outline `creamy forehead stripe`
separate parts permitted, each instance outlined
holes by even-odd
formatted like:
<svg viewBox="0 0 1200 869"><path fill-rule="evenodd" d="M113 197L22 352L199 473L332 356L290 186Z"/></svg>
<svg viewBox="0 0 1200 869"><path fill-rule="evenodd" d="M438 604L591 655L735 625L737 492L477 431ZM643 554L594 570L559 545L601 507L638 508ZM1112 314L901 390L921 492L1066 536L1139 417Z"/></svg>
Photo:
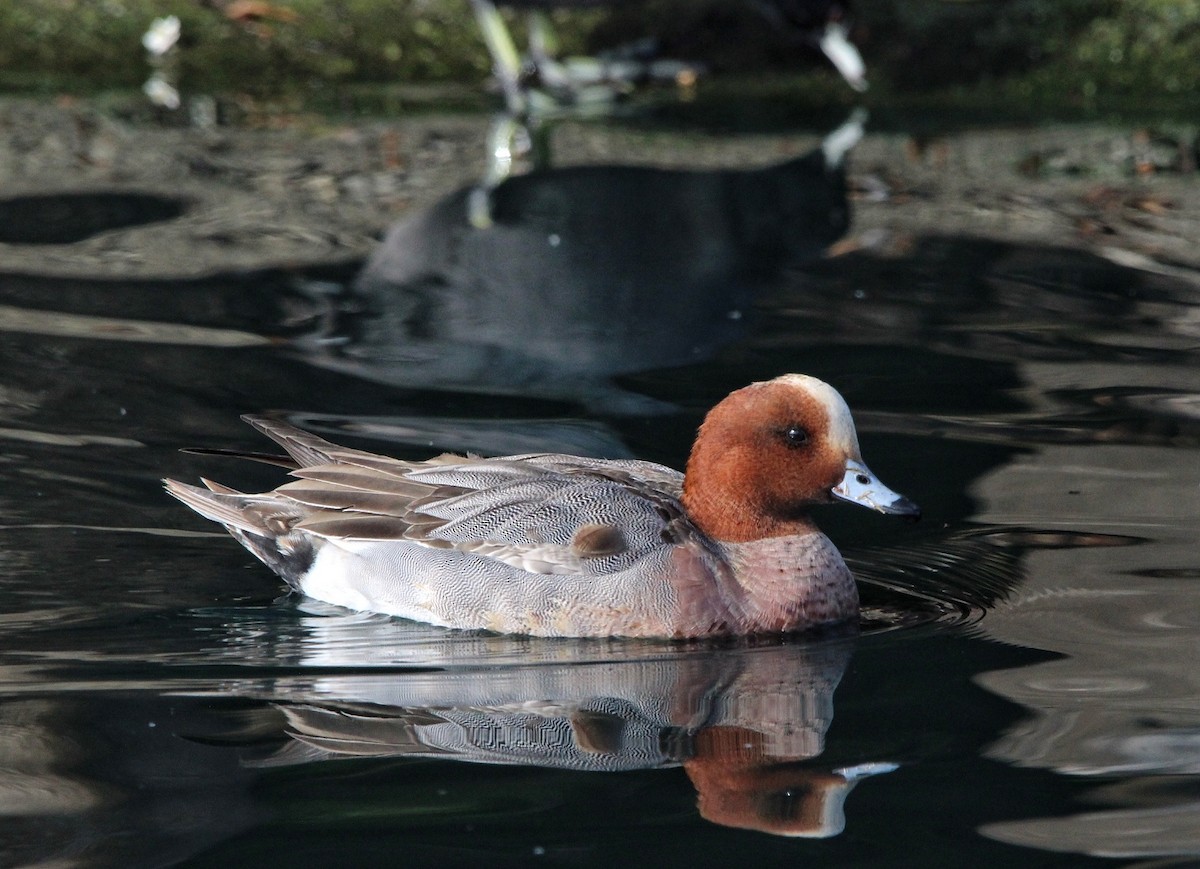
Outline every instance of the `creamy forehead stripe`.
<svg viewBox="0 0 1200 869"><path fill-rule="evenodd" d="M801 374L785 374L770 382L785 384L801 390L819 402L827 412L829 423L829 441L840 448L850 457L859 458L860 452L855 426L849 409L845 401L838 391L827 383L817 378Z"/></svg>

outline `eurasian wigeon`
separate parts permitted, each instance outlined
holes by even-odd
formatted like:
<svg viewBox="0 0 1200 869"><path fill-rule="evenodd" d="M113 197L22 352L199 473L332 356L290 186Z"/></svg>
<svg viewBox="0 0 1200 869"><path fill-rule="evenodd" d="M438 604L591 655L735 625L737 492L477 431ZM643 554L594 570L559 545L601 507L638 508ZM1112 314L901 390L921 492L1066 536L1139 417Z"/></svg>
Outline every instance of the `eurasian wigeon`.
<svg viewBox="0 0 1200 869"><path fill-rule="evenodd" d="M710 411L700 427L684 474L652 462L540 454L490 458L444 455L422 462L404 461L338 446L278 421L247 417L247 421L286 449L295 480L264 494L248 494L205 480L208 490L168 480L166 491L224 528L298 592L350 609L390 614L446 627L545 636L695 637L796 631L855 618L858 608L857 585L837 549L809 518L810 506L839 499L891 514L918 516L916 505L881 484L863 462L849 409L836 389L813 377L790 374L734 391Z"/></svg>

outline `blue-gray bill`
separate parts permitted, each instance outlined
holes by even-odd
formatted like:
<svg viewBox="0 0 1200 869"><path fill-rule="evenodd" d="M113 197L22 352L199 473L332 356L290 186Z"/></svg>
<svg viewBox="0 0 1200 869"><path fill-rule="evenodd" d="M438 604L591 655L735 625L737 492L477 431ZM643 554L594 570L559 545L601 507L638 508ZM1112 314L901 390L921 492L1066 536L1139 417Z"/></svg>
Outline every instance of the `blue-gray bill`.
<svg viewBox="0 0 1200 869"><path fill-rule="evenodd" d="M845 474L841 482L830 491L835 498L875 510L881 513L919 518L921 511L917 504L887 487L863 463L852 460L847 462Z"/></svg>

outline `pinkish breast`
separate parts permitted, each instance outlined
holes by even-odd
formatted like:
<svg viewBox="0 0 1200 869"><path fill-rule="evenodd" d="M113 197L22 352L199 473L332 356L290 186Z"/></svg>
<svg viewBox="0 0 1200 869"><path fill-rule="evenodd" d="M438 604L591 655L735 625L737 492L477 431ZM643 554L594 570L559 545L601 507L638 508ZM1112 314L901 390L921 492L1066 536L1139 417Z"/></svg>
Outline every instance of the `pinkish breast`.
<svg viewBox="0 0 1200 869"><path fill-rule="evenodd" d="M767 538L748 542L720 544L736 584L738 595L736 609L742 633L802 630L813 626L847 620L857 615L859 604L857 589L852 575L834 544L819 530L798 535Z"/></svg>

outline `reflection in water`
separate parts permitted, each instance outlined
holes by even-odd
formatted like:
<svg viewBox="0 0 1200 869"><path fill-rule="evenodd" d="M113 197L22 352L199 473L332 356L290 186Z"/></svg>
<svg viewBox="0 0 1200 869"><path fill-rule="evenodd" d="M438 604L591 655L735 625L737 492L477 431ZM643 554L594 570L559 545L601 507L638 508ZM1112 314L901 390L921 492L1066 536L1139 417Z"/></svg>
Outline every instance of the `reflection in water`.
<svg viewBox="0 0 1200 869"><path fill-rule="evenodd" d="M326 675L310 679L280 680L267 695L279 700L291 742L262 763L269 766L351 757L429 756L478 763L530 765L580 771L621 771L681 765L697 789L700 814L716 823L787 835L823 837L840 833L845 823L842 804L851 787L863 776L891 770L891 764L872 764L828 772L800 763L820 755L833 714L833 694L851 655L853 640L828 640L689 652L662 646L625 646L625 654L605 652L601 644L551 644L540 650L536 640L519 643L525 650L555 658L591 647L595 660L505 667L481 666L471 643L446 642L437 661L446 670L403 676ZM329 630L328 619L315 619L310 626L321 632Z"/></svg>
<svg viewBox="0 0 1200 869"><path fill-rule="evenodd" d="M98 699L75 693L12 699L0 704L0 847L6 865L38 865L48 860L78 859L85 865L152 866L183 859L264 820L263 789L270 786L275 768L335 759L423 758L596 773L682 767L695 790L699 814L713 823L785 836L828 837L843 831L845 798L860 779L896 768L886 761L833 768L814 766L834 717L833 696L854 650L855 638L847 632L786 642L719 644L545 640L452 632L319 608L294 625L296 647L279 649L271 641L282 632L224 630L238 674L181 677L179 667L157 690L153 680L118 681ZM342 816L412 811L402 797L388 810L376 804L380 794L368 787L323 794L321 812ZM457 804L488 804L488 778L441 775L456 786ZM393 790L420 779L419 768L376 764L371 767ZM291 819L312 809L276 807Z"/></svg>
<svg viewBox="0 0 1200 869"><path fill-rule="evenodd" d="M0 199L0 244L66 244L76 242L106 231L172 219L184 213L185 201L158 195L123 192L99 192L87 193L66 192L58 194L18 196Z"/></svg>
<svg viewBox="0 0 1200 869"><path fill-rule="evenodd" d="M1101 857L1133 858L1151 856L1192 858L1183 863L1165 862L1148 865L1167 867L1195 865L1194 859L1197 852L1197 817L1200 813L1200 800L1193 794L1162 794L1156 806L1145 808L1123 808L1081 813L1067 817L1008 822L985 825L980 832L1004 842L1047 850L1083 853ZM1129 803L1131 793L1113 794L1122 803ZM1146 782L1152 790L1156 783L1152 778Z"/></svg>
<svg viewBox="0 0 1200 869"><path fill-rule="evenodd" d="M935 620L944 625L971 625L985 618L986 614L1022 586L1026 575L1025 556L1037 550L1106 546L1128 546L1142 541L1127 536L1029 530L1008 526L987 526L937 534L922 540L892 544L885 547L862 547L848 552L846 560L859 583L863 602L861 621L866 630L909 627Z"/></svg>
<svg viewBox="0 0 1200 869"><path fill-rule="evenodd" d="M172 865L263 820L264 815L248 788L256 773L243 767L232 752L197 739L180 739L177 716L186 716L188 731L198 735L220 722L209 712L192 704L184 709L145 693L109 697L99 704L79 696L38 697L0 702L0 865L15 867L83 866L94 867L153 867Z"/></svg>
<svg viewBox="0 0 1200 869"><path fill-rule="evenodd" d="M505 111L494 121L487 140L488 170L483 181L468 201L471 224L479 228L492 226L491 193L520 163L529 162L539 170L550 167L549 126L556 120L570 116L589 117L612 112L615 100L631 90L635 84L651 81L673 81L682 88L691 88L703 69L698 65L654 57L654 40L642 40L599 57L560 59L554 56L555 41L546 11L556 6L577 7L616 5L610 0L502 0L502 5L526 8L530 50L522 56L493 0L471 0L505 103ZM849 37L849 1L843 0L761 0L746 5L789 42L819 48L852 88L861 91L867 88L864 61Z"/></svg>
<svg viewBox="0 0 1200 869"><path fill-rule="evenodd" d="M1124 330L1115 360L1111 352L1114 333L1083 321L1066 326L1081 340L1057 358L1030 359L1017 368L1043 398L1041 441L974 482L980 520L1074 531L1085 545L1071 551L1048 549L1028 555L1029 581L983 620L987 634L1003 641L1059 652L1063 657L1022 668L984 673L977 680L991 691L1020 703L1033 714L989 746L987 755L1019 766L1051 769L1072 777L1126 776L1130 793L1158 791L1159 783L1200 769L1200 720L1195 699L1200 693L1200 627L1193 588L1182 579L1194 573L1197 537L1193 518L1200 513L1200 471L1180 448L1200 443L1200 431L1193 410L1200 385L1194 358L1153 333L1185 334L1191 321L1161 297L1137 304L1144 328ZM1163 793L1151 801L1121 798L1113 809L990 823L981 832L1002 841L1059 851L1106 855L1165 856L1200 852L1200 821L1194 793ZM1111 548L1106 532L1113 528L1137 535L1139 545ZM1092 801L1103 804L1112 798L1096 787Z"/></svg>
<svg viewBox="0 0 1200 869"><path fill-rule="evenodd" d="M629 448L609 426L597 421L568 418L522 418L517 426L510 420L481 419L475 416L457 417L440 417L427 414L407 416L396 415L381 417L358 415L348 418L327 414L298 413L289 415L289 421L306 431L320 432L334 441L346 434L383 441L389 444L405 444L426 452L433 448L462 455L483 451L489 454L508 455L547 452L602 458L635 458Z"/></svg>
<svg viewBox="0 0 1200 869"><path fill-rule="evenodd" d="M474 228L468 218L469 190L462 190L397 225L365 266L332 334L318 335L311 343L310 361L390 384L573 399L610 413L641 412L654 403L622 392L608 382L615 375L706 359L744 330L756 293L785 269L817 257L847 226L843 157L862 132L857 119L830 136L823 147L802 158L759 171L683 171L617 166L562 168L511 178L492 191L493 226Z"/></svg>

